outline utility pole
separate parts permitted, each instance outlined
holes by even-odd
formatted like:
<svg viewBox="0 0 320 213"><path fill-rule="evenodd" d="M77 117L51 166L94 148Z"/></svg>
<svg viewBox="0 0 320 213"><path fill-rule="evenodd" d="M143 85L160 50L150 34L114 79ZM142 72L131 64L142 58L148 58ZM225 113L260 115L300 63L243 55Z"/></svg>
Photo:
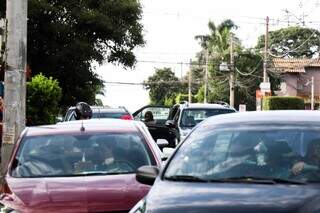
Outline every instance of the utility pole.
<svg viewBox="0 0 320 213"><path fill-rule="evenodd" d="M180 76L181 74L180 78L182 82L183 80L183 64L181 61L180 66Z"/></svg>
<svg viewBox="0 0 320 213"><path fill-rule="evenodd" d="M208 61L209 53L207 49L206 51L206 59L205 68L204 83L205 83L204 88L204 103L207 103L208 83Z"/></svg>
<svg viewBox="0 0 320 213"><path fill-rule="evenodd" d="M268 42L269 26L269 18L267 15L266 20L266 25L265 42L264 56L263 71L263 82L266 83L267 81L267 71L268 55Z"/></svg>
<svg viewBox="0 0 320 213"><path fill-rule="evenodd" d="M311 82L311 110L314 110L314 78L312 75Z"/></svg>
<svg viewBox="0 0 320 213"><path fill-rule="evenodd" d="M230 43L230 78L229 82L230 88L230 99L229 103L231 107L234 107L234 86L235 82L234 73L234 62L233 45L233 35L231 32Z"/></svg>
<svg viewBox="0 0 320 213"><path fill-rule="evenodd" d="M15 143L21 133L25 127L26 87L26 69L27 47L27 10L28 0L7 0L6 2L7 6L6 17L8 23L6 32L7 36L6 53L5 60L6 64L5 73L5 79L4 108L3 131L1 153L1 160L2 172L4 172L8 161Z"/></svg>
<svg viewBox="0 0 320 213"><path fill-rule="evenodd" d="M190 59L189 69L188 86L188 102L191 103L192 101L191 86L192 88L192 60Z"/></svg>

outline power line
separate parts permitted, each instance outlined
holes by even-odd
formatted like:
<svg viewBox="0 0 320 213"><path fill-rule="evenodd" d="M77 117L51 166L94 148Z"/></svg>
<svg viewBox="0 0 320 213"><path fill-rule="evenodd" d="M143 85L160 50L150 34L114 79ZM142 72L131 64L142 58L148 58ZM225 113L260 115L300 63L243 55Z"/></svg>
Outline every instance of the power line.
<svg viewBox="0 0 320 213"><path fill-rule="evenodd" d="M171 85L174 84L186 84L189 82L187 81L166 81L150 82L127 82L111 81L106 81L103 83L110 84L126 85L143 86L150 85L171 84ZM197 81L199 82L194 82L191 84L200 84L201 82Z"/></svg>
<svg viewBox="0 0 320 213"><path fill-rule="evenodd" d="M174 62L164 61L148 60L137 60L137 63L151 63L166 64L175 64L179 65L183 64L186 65L190 65L190 63L188 62Z"/></svg>
<svg viewBox="0 0 320 213"><path fill-rule="evenodd" d="M266 23L262 22L266 19L264 17L244 16L235 16L233 17L229 17L232 19L237 19L236 23L250 24L259 25L263 25ZM198 18L209 19L211 18L206 16L200 15L193 15L189 13L188 14L184 14L180 12L174 12L170 13L166 12L158 12L160 13L154 12L150 12L146 11L143 13L148 14L155 14L169 16L178 16L176 17L185 16L191 18ZM298 20L296 21L289 21L288 23L288 18L286 19L274 18L270 18L270 21L277 22L278 24L273 23L273 25L271 22L271 25L276 26L280 24L278 23L285 23L296 24L300 23L300 25L303 21L293 13L289 11L288 12ZM248 22L239 20L239 18L242 18L252 20L259 20L255 22ZM312 20L308 21L304 21L304 23L312 23L319 22L316 20ZM313 9L313 10L317 9L315 8L320 6L319 5L314 8Z"/></svg>

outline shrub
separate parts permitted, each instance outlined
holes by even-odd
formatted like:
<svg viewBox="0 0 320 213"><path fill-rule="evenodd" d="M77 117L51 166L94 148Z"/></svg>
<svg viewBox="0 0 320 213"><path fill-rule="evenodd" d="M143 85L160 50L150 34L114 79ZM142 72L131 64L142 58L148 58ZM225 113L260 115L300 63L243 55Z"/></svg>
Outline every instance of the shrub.
<svg viewBox="0 0 320 213"><path fill-rule="evenodd" d="M263 99L263 110L304 110L305 108L303 99L299 97L286 97L274 96L270 96L272 97L267 97Z"/></svg>
<svg viewBox="0 0 320 213"><path fill-rule="evenodd" d="M187 101L189 100L189 96L188 94L184 94L180 93L176 96L175 101L177 104L183 102L183 101ZM196 103L197 101L197 100L194 95L191 95L191 97L192 103Z"/></svg>
<svg viewBox="0 0 320 213"><path fill-rule="evenodd" d="M48 78L41 74L40 74L33 77L30 82L27 82L27 99L26 103L27 125L33 125L52 124L56 122L56 118L59 112L59 102L61 98L62 94L62 90L57 80L52 79L52 77Z"/></svg>

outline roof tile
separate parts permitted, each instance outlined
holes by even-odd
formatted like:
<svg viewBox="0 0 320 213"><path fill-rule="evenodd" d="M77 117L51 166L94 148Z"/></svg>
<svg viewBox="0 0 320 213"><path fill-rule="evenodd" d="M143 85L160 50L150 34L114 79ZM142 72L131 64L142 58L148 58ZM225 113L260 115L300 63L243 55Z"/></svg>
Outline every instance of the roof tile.
<svg viewBox="0 0 320 213"><path fill-rule="evenodd" d="M320 67L320 58L313 59L299 58L286 59L280 58L276 58L272 60L273 66L272 68L277 72L284 73L300 73L305 72L305 68L308 67Z"/></svg>

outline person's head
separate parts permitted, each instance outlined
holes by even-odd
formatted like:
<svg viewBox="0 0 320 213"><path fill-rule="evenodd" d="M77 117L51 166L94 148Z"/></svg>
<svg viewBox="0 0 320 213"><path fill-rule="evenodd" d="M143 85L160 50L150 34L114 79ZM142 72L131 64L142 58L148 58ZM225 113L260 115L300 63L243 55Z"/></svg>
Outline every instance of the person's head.
<svg viewBox="0 0 320 213"><path fill-rule="evenodd" d="M76 120L90 119L92 116L92 111L91 107L86 103L84 102L80 102L76 104L75 110L76 116Z"/></svg>
<svg viewBox="0 0 320 213"><path fill-rule="evenodd" d="M307 153L307 158L311 159L315 159L315 158L319 160L320 160L320 139L315 139L311 141L310 141L308 145L307 151L306 155Z"/></svg>
<svg viewBox="0 0 320 213"><path fill-rule="evenodd" d="M144 116L146 122L151 121L153 121L154 120L153 115L151 111L147 111L145 114L145 118Z"/></svg>
<svg viewBox="0 0 320 213"><path fill-rule="evenodd" d="M296 155L291 148L287 142L288 141L284 141L280 140L282 141L272 141L269 143L267 143L267 159L268 163L273 165L277 165L285 163L292 162Z"/></svg>

